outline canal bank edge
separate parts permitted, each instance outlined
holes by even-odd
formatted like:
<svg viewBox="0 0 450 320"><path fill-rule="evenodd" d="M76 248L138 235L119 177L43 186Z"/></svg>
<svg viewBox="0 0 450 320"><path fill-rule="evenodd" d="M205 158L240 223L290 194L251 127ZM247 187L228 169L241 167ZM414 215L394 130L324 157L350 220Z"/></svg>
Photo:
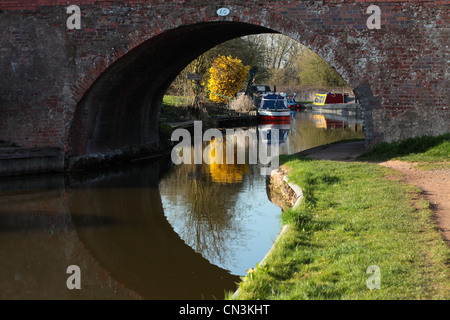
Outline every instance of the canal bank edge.
<svg viewBox="0 0 450 320"><path fill-rule="evenodd" d="M268 187L270 191L270 200L275 204L285 210L288 208L296 209L300 204L300 203L303 198L303 193L301 188L288 180L287 173L279 169L272 170L269 180ZM283 235L286 233L290 226L289 224L282 225L282 227L270 249L258 265L263 266L266 261ZM240 290L240 287L232 294L232 299L238 299Z"/></svg>

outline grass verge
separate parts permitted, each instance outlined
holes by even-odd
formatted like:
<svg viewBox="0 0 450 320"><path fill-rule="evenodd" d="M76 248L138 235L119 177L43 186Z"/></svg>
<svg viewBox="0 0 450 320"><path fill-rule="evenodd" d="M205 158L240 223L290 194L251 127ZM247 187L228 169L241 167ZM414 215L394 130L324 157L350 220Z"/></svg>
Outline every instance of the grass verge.
<svg viewBox="0 0 450 320"><path fill-rule="evenodd" d="M278 243L264 264L251 272L241 284L239 299L450 299L450 251L436 228L428 202L421 198L419 189L396 180L396 172L375 164L354 162L350 163L314 160L304 158L284 157L280 160L289 171L289 178L303 189L304 197L298 210L288 210L283 213L284 222L291 226ZM378 266L380 271L380 289L368 289L367 282L372 274L367 273L368 266Z"/></svg>
<svg viewBox="0 0 450 320"><path fill-rule="evenodd" d="M180 96L165 95L163 98L163 104L165 105L172 106L176 107L185 105L185 101L184 97Z"/></svg>

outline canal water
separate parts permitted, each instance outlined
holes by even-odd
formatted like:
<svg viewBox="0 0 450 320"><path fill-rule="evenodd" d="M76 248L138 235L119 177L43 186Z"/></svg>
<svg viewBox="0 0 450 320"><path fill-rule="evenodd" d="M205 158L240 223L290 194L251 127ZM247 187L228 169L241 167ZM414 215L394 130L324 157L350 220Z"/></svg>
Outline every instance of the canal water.
<svg viewBox="0 0 450 320"><path fill-rule="evenodd" d="M236 290L240 277L246 274L246 270L255 266L269 250L281 227L281 210L269 201L266 189L266 176L260 174L261 164L218 165L213 163L172 165L170 158L136 162L130 165L70 177L54 174L0 179L0 299L222 299L227 292ZM265 125L242 129L268 133L275 128L280 132L280 154L290 154L346 138L363 138L362 121L358 116L297 112L289 125ZM68 266L79 266L79 272L67 271ZM67 289L79 281L81 289Z"/></svg>

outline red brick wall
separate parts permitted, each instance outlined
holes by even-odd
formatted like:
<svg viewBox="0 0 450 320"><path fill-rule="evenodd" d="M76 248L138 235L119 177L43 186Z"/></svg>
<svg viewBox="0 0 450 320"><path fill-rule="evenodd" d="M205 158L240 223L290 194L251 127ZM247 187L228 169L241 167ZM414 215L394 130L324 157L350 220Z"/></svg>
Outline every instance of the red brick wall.
<svg viewBox="0 0 450 320"><path fill-rule="evenodd" d="M152 0L148 1L142 0L124 0L120 1L108 0L76 0L72 1L32 0L1 0L0 9L7 10L34 10L39 7L46 6L54 6L85 5L99 5L103 6L107 5L124 4L131 6L135 6L140 4L163 3L167 4L172 3L180 4L189 3L189 1L179 0ZM374 4L390 2L395 3L406 3L410 4L415 3L426 3L426 2L437 5L444 4L448 4L448 1L442 0L325 0L321 1L325 4L359 3ZM268 3L276 1L246 1L249 2ZM290 1L293 2L310 2L309 1Z"/></svg>

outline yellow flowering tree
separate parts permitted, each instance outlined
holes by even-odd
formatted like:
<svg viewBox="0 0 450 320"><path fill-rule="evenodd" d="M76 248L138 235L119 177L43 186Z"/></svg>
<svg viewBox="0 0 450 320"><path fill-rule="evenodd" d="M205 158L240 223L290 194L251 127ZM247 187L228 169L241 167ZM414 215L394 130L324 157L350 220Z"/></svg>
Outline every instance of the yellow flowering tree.
<svg viewBox="0 0 450 320"><path fill-rule="evenodd" d="M226 97L233 98L241 88L245 80L250 69L250 66L244 66L241 60L232 57L231 55L227 57L220 55L214 61L209 71L209 75L208 90L210 93L209 97L211 101L218 103L227 103L230 101Z"/></svg>

